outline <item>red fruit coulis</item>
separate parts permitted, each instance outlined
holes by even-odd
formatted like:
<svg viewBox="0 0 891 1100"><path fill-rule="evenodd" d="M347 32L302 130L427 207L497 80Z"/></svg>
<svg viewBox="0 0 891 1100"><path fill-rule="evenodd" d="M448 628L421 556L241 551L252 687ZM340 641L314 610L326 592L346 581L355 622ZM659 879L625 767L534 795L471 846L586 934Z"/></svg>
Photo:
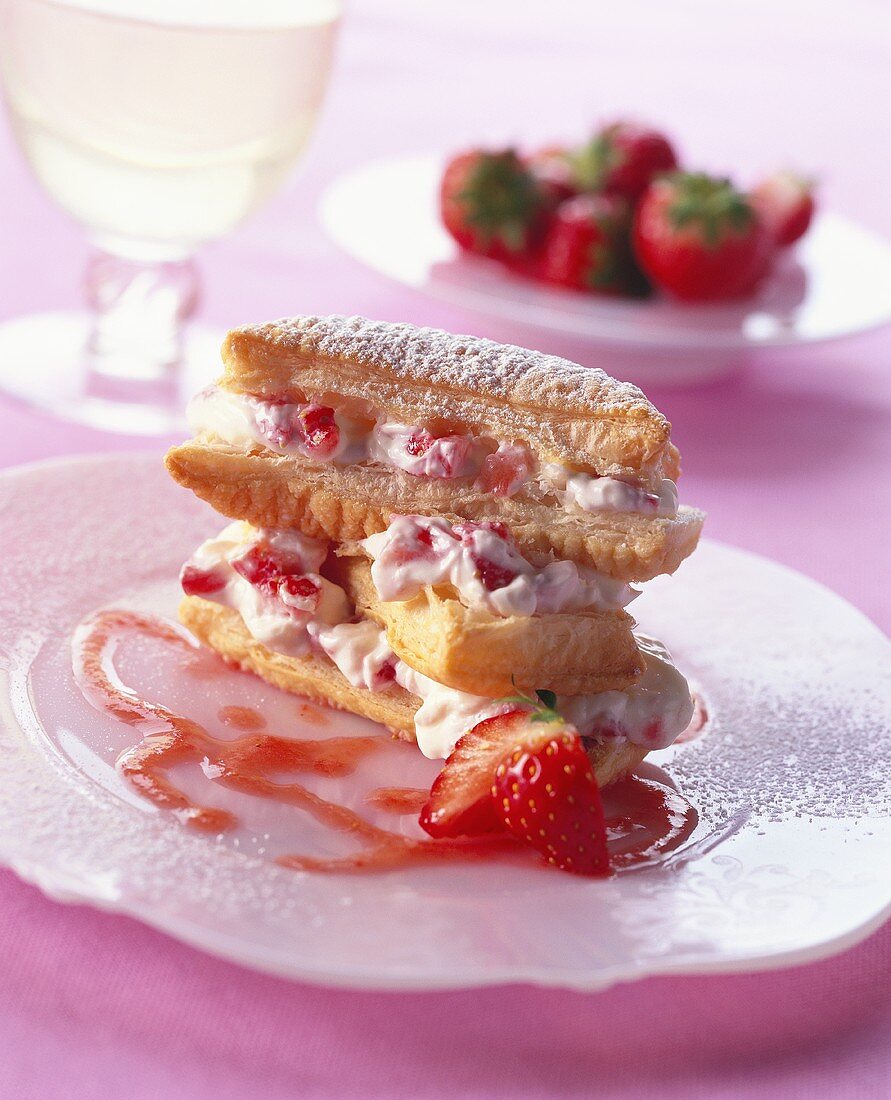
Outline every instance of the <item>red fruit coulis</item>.
<svg viewBox="0 0 891 1100"><path fill-rule="evenodd" d="M524 851L512 837L504 835L472 839L414 839L380 827L345 805L325 798L303 786L295 777L305 773L335 780L354 772L362 760L390 743L388 735L343 736L324 739L290 739L266 733L264 716L250 707L224 706L217 712L221 723L244 734L231 741L214 737L204 725L140 696L119 681L113 665L114 652L130 636L148 637L179 649L186 671L204 654L168 622L130 610L110 610L97 615L77 638L75 660L79 687L89 704L141 733L141 739L120 755L116 766L137 792L161 809L171 811L190 828L216 834L235 827L238 819L228 811L202 805L173 784L167 772L176 765L193 763L223 787L288 804L335 832L349 834L359 845L352 855L328 860L297 852L278 857L278 864L296 869L329 872L385 870L408 865L452 861L475 861L501 853ZM697 813L684 797L654 781L632 776L602 792L613 868L656 862L685 842L697 824ZM418 788L386 787L369 792L365 801L371 807L396 815L418 813L429 792ZM289 776L289 783L270 777Z"/></svg>

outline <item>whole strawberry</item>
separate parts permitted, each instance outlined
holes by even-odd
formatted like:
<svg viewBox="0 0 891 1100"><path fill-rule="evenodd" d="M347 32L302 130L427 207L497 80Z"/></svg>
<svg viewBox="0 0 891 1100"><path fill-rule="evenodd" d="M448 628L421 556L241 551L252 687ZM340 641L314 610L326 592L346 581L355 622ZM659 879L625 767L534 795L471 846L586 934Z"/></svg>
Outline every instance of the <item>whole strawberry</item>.
<svg viewBox="0 0 891 1100"><path fill-rule="evenodd" d="M569 149L560 145L551 145L536 150L525 157L526 164L543 189L545 194L555 206L578 193L572 161L572 155Z"/></svg>
<svg viewBox="0 0 891 1100"><path fill-rule="evenodd" d="M511 148L500 152L470 151L453 158L446 166L440 185L440 207L442 220L447 230L462 248L488 257L505 260L527 253L543 235L550 202L535 176Z"/></svg>
<svg viewBox="0 0 891 1100"><path fill-rule="evenodd" d="M552 284L608 295L638 295L646 291L646 285L634 260L630 245L631 211L625 199L607 195L580 195L559 205L548 230L537 263L537 275Z"/></svg>
<svg viewBox="0 0 891 1100"><path fill-rule="evenodd" d="M632 238L635 255L643 271L658 288L681 300L700 301L735 298L751 293L767 272L774 250L772 238L750 200L734 188L729 180L700 173L677 172L655 180L644 194L636 211Z"/></svg>
<svg viewBox="0 0 891 1100"><path fill-rule="evenodd" d="M810 225L815 207L812 182L791 172L786 171L777 173L759 183L751 192L751 200L778 247L787 247L802 237Z"/></svg>
<svg viewBox="0 0 891 1100"><path fill-rule="evenodd" d="M576 186L580 190L621 195L634 204L657 174L675 169L678 164L677 154L668 138L657 130L630 121L618 121L598 131L587 144L575 152L572 159Z"/></svg>

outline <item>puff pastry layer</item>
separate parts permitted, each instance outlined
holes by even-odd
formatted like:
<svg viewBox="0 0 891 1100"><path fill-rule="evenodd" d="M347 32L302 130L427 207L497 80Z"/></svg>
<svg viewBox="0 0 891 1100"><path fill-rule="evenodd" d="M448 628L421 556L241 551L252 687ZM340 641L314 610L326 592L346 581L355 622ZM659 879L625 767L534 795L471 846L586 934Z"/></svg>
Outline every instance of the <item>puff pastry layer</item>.
<svg viewBox="0 0 891 1100"><path fill-rule="evenodd" d="M171 475L225 516L250 522L256 527L296 527L309 536L340 542L356 541L385 529L392 515L419 514L458 520L499 520L507 525L523 553L531 559L565 558L623 581L643 581L674 571L696 546L704 519L703 513L684 506L675 517L647 517L630 513L577 513L530 500L490 496L453 480L415 477L397 470L371 465L342 466L316 463L296 455L281 456L261 448L247 452L213 440L193 440L172 448L164 459Z"/></svg>
<svg viewBox="0 0 891 1100"><path fill-rule="evenodd" d="M587 694L630 687L645 668L632 633L633 619L626 612L597 610L536 616L497 617L481 610L466 608L448 586L426 589L406 602L380 600L371 577L370 563L363 557L340 557L327 570L328 575L345 589L358 610L384 627L390 647L408 665L437 682L474 695L498 697L515 693L518 688L530 693L542 687L564 695Z"/></svg>
<svg viewBox="0 0 891 1100"><path fill-rule="evenodd" d="M252 638L237 612L195 597L187 597L180 603L179 616L181 621L199 640L229 661L286 691L369 718L384 725L402 740L415 741L414 716L420 701L403 689L395 686L391 691L376 693L352 686L332 663L319 656L287 657L274 653ZM604 786L622 776L644 758L647 750L628 742L611 742L592 746L589 753L600 786Z"/></svg>

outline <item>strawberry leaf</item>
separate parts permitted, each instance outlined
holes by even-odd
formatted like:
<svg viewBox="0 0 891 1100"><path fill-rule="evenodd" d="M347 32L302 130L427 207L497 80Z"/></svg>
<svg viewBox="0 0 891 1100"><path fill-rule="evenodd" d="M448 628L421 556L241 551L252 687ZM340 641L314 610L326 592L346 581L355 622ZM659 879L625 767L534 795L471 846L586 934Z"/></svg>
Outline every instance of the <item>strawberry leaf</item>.
<svg viewBox="0 0 891 1100"><path fill-rule="evenodd" d="M499 702L519 704L530 708L529 721L534 722L562 722L563 718L556 709L557 696L554 692L547 690L536 690L535 697L519 692L515 695L503 697Z"/></svg>

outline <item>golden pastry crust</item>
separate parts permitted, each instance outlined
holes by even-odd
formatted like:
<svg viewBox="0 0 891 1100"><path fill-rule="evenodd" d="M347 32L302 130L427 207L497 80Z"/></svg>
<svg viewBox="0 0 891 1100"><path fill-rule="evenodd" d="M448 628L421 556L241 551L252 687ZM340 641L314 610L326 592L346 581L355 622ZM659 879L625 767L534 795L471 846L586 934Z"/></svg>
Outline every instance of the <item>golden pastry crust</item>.
<svg viewBox="0 0 891 1100"><path fill-rule="evenodd" d="M477 435L524 442L538 455L590 473L632 475L647 483L679 475L679 453L670 441L670 424L636 386L615 380L601 370L515 346L410 325L371 321L363 318L300 316L236 329L228 334L221 349L226 369L220 385L230 390L268 396L334 394L366 401L402 423L423 424L445 419Z"/></svg>
<svg viewBox="0 0 891 1100"><path fill-rule="evenodd" d="M369 718L384 725L402 740L415 741L414 716L420 701L397 685L388 691L376 693L352 686L332 663L322 656L288 657L274 653L252 638L237 611L195 597L187 597L180 603L179 618L198 640L229 661L286 691ZM645 757L647 750L627 742L609 742L591 747L588 751L600 785L604 786L624 775Z"/></svg>
<svg viewBox="0 0 891 1100"><path fill-rule="evenodd" d="M315 463L296 455L281 456L263 448L245 451L217 441L193 440L172 448L164 459L171 475L222 514L261 527L296 527L309 536L340 542L356 541L385 529L393 515L416 514L438 516L451 520L497 520L506 523L525 556L571 560L623 581L644 581L675 570L696 546L705 516L695 509L681 508L676 517L647 517L635 514L610 512L591 513L573 512L528 499L496 497L477 491L465 481L418 477L374 465L345 466Z"/></svg>
<svg viewBox="0 0 891 1100"><path fill-rule="evenodd" d="M500 617L464 606L449 587L428 588L407 602L380 601L372 580L370 564L365 557L341 557L329 568L329 576L344 588L359 611L384 627L390 647L408 665L437 682L474 695L496 697L546 688L564 696L630 688L645 668L631 630L634 620L623 611L590 611L549 615Z"/></svg>

